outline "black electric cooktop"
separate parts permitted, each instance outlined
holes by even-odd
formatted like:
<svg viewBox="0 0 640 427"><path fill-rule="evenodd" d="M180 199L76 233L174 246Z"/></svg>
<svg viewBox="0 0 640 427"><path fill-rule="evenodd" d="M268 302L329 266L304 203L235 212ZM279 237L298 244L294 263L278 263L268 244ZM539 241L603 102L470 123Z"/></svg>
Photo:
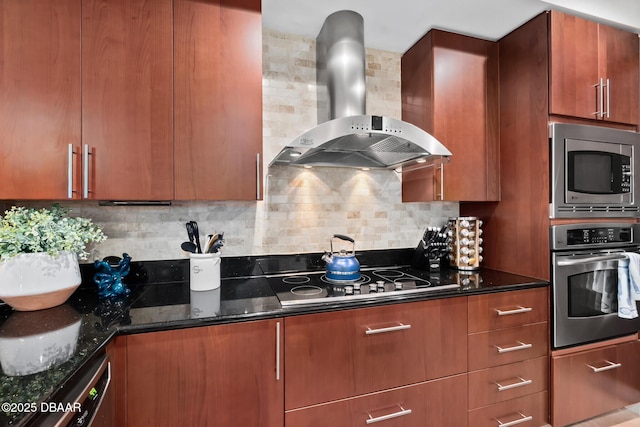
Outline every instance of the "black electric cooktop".
<svg viewBox="0 0 640 427"><path fill-rule="evenodd" d="M386 298L406 294L427 293L444 290L459 289L460 285L454 280L450 281L438 275L430 276L429 272L404 266L375 268L361 271L361 279L354 281L333 281L327 278L323 271L297 272L267 276L268 283L279 299L282 307L309 305L330 304L365 299Z"/></svg>

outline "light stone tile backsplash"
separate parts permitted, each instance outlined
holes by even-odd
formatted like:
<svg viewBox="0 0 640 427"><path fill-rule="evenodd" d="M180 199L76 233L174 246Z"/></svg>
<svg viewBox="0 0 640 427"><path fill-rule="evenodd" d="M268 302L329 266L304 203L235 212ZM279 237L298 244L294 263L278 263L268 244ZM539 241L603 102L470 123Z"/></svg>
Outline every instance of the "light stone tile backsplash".
<svg viewBox="0 0 640 427"><path fill-rule="evenodd" d="M183 258L179 243L188 239L184 225L187 220L197 220L203 236L214 231L224 231L226 243L223 249L224 256L328 251L330 237L337 233L349 235L356 240L356 249L375 249L415 247L426 226L441 226L449 217L458 216L458 204L453 202L401 203L401 179L394 171L367 171L327 168L302 169L289 167L267 167L270 161L288 141L317 124L315 78L315 41L297 36L266 30L263 35L263 100L265 192L263 202L173 202L171 206L125 206L101 207L95 202L61 202L72 209L72 214L90 217L103 228L110 239L91 248L91 261L109 255L130 254L134 260L154 260ZM367 49L367 113L401 118L400 80L400 54ZM29 206L47 206L47 203L17 203ZM0 207L7 209L12 203L3 203Z"/></svg>

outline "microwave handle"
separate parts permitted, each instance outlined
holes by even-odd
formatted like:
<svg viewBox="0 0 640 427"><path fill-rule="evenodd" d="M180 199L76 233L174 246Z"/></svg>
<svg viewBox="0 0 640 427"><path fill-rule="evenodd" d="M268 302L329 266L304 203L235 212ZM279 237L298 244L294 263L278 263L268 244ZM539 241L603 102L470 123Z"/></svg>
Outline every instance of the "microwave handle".
<svg viewBox="0 0 640 427"><path fill-rule="evenodd" d="M608 255L594 256L589 256L577 258L572 258L568 259L558 260L556 264L559 266L569 266L576 265L593 262L597 262L613 260L618 260L625 259L627 256L620 254L612 254Z"/></svg>

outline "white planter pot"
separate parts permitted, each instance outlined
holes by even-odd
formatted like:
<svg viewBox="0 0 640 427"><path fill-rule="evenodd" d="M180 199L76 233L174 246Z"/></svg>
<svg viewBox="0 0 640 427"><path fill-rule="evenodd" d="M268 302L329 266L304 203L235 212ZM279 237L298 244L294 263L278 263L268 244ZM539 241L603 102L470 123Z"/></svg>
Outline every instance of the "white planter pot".
<svg viewBox="0 0 640 427"><path fill-rule="evenodd" d="M0 298L15 309L21 311L30 311L54 307L65 302L81 283L81 277L76 253L61 251L55 258L45 253L33 253L20 254L0 263Z"/></svg>

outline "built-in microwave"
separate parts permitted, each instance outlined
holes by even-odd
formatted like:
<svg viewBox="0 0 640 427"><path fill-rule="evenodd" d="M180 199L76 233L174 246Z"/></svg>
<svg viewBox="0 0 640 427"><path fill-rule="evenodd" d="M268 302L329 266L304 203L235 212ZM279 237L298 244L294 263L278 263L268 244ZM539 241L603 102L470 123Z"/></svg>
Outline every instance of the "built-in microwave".
<svg viewBox="0 0 640 427"><path fill-rule="evenodd" d="M551 123L549 132L551 147L551 193L550 218L629 217L640 216L640 161L640 133L597 126Z"/></svg>

